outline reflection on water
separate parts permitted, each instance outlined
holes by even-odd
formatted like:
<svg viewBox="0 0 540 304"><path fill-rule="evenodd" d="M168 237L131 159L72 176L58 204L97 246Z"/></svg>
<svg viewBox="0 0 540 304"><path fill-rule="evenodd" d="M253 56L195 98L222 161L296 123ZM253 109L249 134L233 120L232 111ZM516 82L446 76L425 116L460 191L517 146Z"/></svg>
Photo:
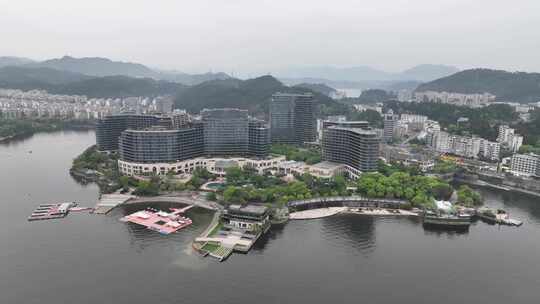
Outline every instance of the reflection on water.
<svg viewBox="0 0 540 304"><path fill-rule="evenodd" d="M337 216L323 219L321 230L321 236L333 246L348 247L352 247L362 254L368 256L373 252L376 243L375 224L375 218L371 216L367 216L354 214L342 214Z"/></svg>
<svg viewBox="0 0 540 304"><path fill-rule="evenodd" d="M467 235L469 232L469 228L461 228L455 227L457 228L447 227L439 227L431 225L431 226L427 225L423 225L424 235L430 235L440 237L444 235L445 236L449 239L452 239L460 235Z"/></svg>

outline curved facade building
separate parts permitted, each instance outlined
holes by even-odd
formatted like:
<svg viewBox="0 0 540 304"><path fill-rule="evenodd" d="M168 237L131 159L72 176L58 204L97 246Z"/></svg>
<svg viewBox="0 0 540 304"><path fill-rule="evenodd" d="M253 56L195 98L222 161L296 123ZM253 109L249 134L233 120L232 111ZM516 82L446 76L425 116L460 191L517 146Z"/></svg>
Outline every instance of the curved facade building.
<svg viewBox="0 0 540 304"><path fill-rule="evenodd" d="M336 126L332 126L323 130L322 147L322 155L324 160L344 164L362 172L377 171L377 163L379 152L380 137L374 131L355 128L347 128Z"/></svg>
<svg viewBox="0 0 540 304"><path fill-rule="evenodd" d="M122 114L107 116L97 121L96 128L96 144L99 151L113 151L118 150L118 146L119 138L122 132L127 129L142 129L164 123L160 117L153 115Z"/></svg>
<svg viewBox="0 0 540 304"><path fill-rule="evenodd" d="M123 131L119 140L119 153L120 159L128 162L141 163L155 163L174 162L197 157L203 155L203 150L202 129L199 125L191 128L179 129L172 129L152 128L144 130L133 130L131 129Z"/></svg>
<svg viewBox="0 0 540 304"><path fill-rule="evenodd" d="M322 123L322 128L325 129L332 126L337 126L339 127L350 128L369 129L369 123L366 121L346 121L348 120L342 121L328 120L324 120Z"/></svg>

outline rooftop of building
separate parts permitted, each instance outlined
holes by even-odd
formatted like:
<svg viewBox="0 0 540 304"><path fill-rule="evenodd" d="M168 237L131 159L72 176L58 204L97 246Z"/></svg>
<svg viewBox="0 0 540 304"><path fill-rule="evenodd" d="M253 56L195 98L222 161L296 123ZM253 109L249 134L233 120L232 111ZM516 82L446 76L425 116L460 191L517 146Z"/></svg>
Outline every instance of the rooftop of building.
<svg viewBox="0 0 540 304"><path fill-rule="evenodd" d="M341 125L345 125L350 124L350 125L359 124L369 124L369 122L367 121L362 121L356 120L358 121L340 120L329 119L331 118L324 120L324 122L326 122L337 123Z"/></svg>
<svg viewBox="0 0 540 304"><path fill-rule="evenodd" d="M256 205L241 205L233 204L235 205L230 205L227 209L228 213L242 214L260 216L264 215L268 211L268 207L264 206Z"/></svg>
<svg viewBox="0 0 540 304"><path fill-rule="evenodd" d="M306 163L305 162L290 160L288 161L284 161L279 164L280 167L283 168L289 168L302 167L306 165Z"/></svg>
<svg viewBox="0 0 540 304"><path fill-rule="evenodd" d="M344 166L343 164L333 162L329 161L324 161L311 165L312 169L313 168L325 170L334 170Z"/></svg>
<svg viewBox="0 0 540 304"><path fill-rule="evenodd" d="M247 109L233 108L204 108L202 111L201 109L201 113L206 112L248 112L248 110Z"/></svg>
<svg viewBox="0 0 540 304"><path fill-rule="evenodd" d="M539 158L540 160L540 155L530 152L525 154L521 153L517 153L512 155L512 156L519 157L535 158Z"/></svg>
<svg viewBox="0 0 540 304"><path fill-rule="evenodd" d="M353 128L338 126L332 126L327 129L330 129L341 130L353 132L362 135L377 135L377 133L376 131L371 129Z"/></svg>

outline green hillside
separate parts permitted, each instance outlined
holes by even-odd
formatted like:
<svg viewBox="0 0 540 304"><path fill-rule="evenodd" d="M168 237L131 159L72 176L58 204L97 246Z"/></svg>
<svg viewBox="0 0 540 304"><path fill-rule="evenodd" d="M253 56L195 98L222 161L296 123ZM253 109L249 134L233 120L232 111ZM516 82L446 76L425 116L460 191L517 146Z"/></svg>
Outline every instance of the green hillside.
<svg viewBox="0 0 540 304"><path fill-rule="evenodd" d="M186 109L191 112L197 112L205 108L223 108L227 107L240 108L244 108L255 114L268 113L268 102L272 94L279 92L299 93L312 92L308 89L297 87L289 87L284 85L272 76L263 76L257 78L245 80L245 81L237 79L215 80L207 82L181 90L176 99L176 107ZM314 92L315 97L319 105L324 104L329 107L338 104L330 98L322 94Z"/></svg>
<svg viewBox="0 0 540 304"><path fill-rule="evenodd" d="M482 93L487 92L496 95L498 101L510 101L526 103L540 101L540 73L510 72L500 70L478 69L473 69L464 71L420 85L416 90L417 92L426 91L442 91L462 93Z"/></svg>

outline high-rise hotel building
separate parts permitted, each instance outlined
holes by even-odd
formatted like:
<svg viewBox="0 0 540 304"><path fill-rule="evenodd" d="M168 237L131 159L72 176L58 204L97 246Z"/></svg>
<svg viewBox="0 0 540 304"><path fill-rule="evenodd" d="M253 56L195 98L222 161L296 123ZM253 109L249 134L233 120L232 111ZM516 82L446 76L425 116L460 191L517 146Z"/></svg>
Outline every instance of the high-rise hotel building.
<svg viewBox="0 0 540 304"><path fill-rule="evenodd" d="M398 124L399 118L399 116L394 114L392 109L391 111L391 108L387 113L383 115L384 128L384 132L383 139L386 142L391 142L394 137L396 128Z"/></svg>
<svg viewBox="0 0 540 304"><path fill-rule="evenodd" d="M98 122L98 132L96 132L96 140L99 151L118 151L121 161L140 164L177 162L198 157L249 157L261 159L267 157L270 151L270 131L268 125L263 121L249 117L247 110L233 109L206 109L201 112L201 119L174 124L176 128L173 127L173 120L151 115L115 115L106 117Z"/></svg>
<svg viewBox="0 0 540 304"><path fill-rule="evenodd" d="M144 129L153 126L159 125L164 120L160 117L155 115L120 114L116 115L107 116L97 121L96 130L96 143L98 151L114 151L118 150L118 141L122 132L128 129L137 130Z"/></svg>
<svg viewBox="0 0 540 304"><path fill-rule="evenodd" d="M322 143L322 156L324 160L344 164L356 170L355 174L362 172L377 171L377 164L379 153L380 138L377 133L369 128L365 122L339 122L339 123L327 125L323 130Z"/></svg>
<svg viewBox="0 0 540 304"><path fill-rule="evenodd" d="M270 115L271 139L273 143L290 144L302 144L306 142L314 142L316 139L316 128L315 105L313 94L309 93L300 94L276 93L272 95L270 103Z"/></svg>

